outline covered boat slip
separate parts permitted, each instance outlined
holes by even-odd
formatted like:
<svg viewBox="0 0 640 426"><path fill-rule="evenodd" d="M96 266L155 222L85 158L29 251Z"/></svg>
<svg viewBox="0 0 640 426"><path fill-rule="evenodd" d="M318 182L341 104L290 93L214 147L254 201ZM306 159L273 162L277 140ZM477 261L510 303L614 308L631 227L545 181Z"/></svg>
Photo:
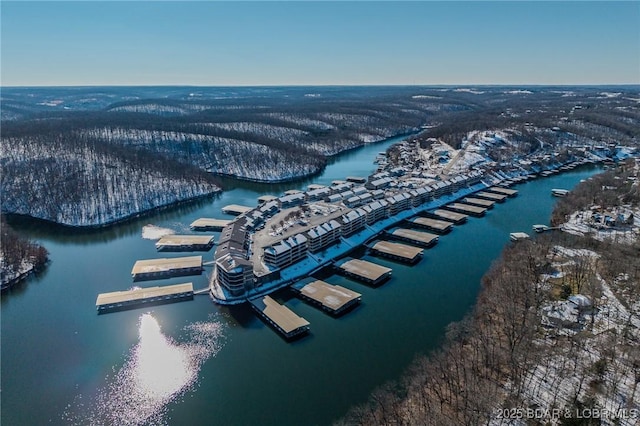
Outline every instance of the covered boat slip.
<svg viewBox="0 0 640 426"><path fill-rule="evenodd" d="M460 224L466 222L468 218L468 215L456 212L454 212L442 209L436 209L432 214L437 218L445 219L446 220L451 221L456 224Z"/></svg>
<svg viewBox="0 0 640 426"><path fill-rule="evenodd" d="M323 281L308 277L290 286L301 298L321 307L324 310L336 315L357 304L361 301L361 294L338 285L332 285Z"/></svg>
<svg viewBox="0 0 640 426"><path fill-rule="evenodd" d="M493 192L481 191L482 192L475 193L474 196L478 198L488 199L488 200L500 202L504 202L505 199L509 196L505 194L501 194Z"/></svg>
<svg viewBox="0 0 640 426"><path fill-rule="evenodd" d="M436 244L439 238L438 235L432 234L431 233L402 228L398 228L388 233L390 236L396 239L404 241L423 247L430 247Z"/></svg>
<svg viewBox="0 0 640 426"><path fill-rule="evenodd" d="M336 265L338 271L347 276L372 285L378 285L392 276L392 269L370 262L358 259L348 259L348 258L337 262Z"/></svg>
<svg viewBox="0 0 640 426"><path fill-rule="evenodd" d="M465 204L491 209L494 207L495 201L494 201L478 198L471 197L467 197L462 200Z"/></svg>
<svg viewBox="0 0 640 426"><path fill-rule="evenodd" d="M517 196L518 192L517 190L495 186L495 187L488 188L487 191L489 192L507 195L508 197L512 197Z"/></svg>
<svg viewBox="0 0 640 426"><path fill-rule="evenodd" d="M286 338L291 338L308 332L310 323L303 318L297 315L285 306L280 304L269 296L263 296L250 301L252 308L266 321L270 324L280 333Z"/></svg>
<svg viewBox="0 0 640 426"><path fill-rule="evenodd" d="M212 247L214 240L214 236L192 235L168 235L161 238L155 245L157 250L162 251L182 251L199 250L204 251L208 250Z"/></svg>
<svg viewBox="0 0 640 426"><path fill-rule="evenodd" d="M371 246L371 252L377 255L412 264L417 262L423 257L423 250L413 246L385 241L379 241Z"/></svg>
<svg viewBox="0 0 640 426"><path fill-rule="evenodd" d="M220 231L232 221L228 220L209 218L199 218L190 224L190 228L196 231L204 231L209 230L216 231Z"/></svg>
<svg viewBox="0 0 640 426"><path fill-rule="evenodd" d="M244 206L235 204L231 204L223 207L222 210L224 213L234 215L240 215L249 211L253 209L252 207Z"/></svg>
<svg viewBox="0 0 640 426"><path fill-rule="evenodd" d="M413 217L407 221L413 225L431 230L437 232L442 233L446 233L451 230L453 225L452 222L437 219L421 217Z"/></svg>
<svg viewBox="0 0 640 426"><path fill-rule="evenodd" d="M465 214L469 214L475 216L483 216L487 209L485 208L462 203L453 203L445 206L446 209Z"/></svg>
<svg viewBox="0 0 640 426"><path fill-rule="evenodd" d="M140 260L135 263L132 269L132 276L134 280L154 279L159 278L181 275L193 275L202 273L202 256L186 256L188 257L165 258L144 260Z"/></svg>
<svg viewBox="0 0 640 426"><path fill-rule="evenodd" d="M122 291L102 293L97 296L96 302L96 306L98 313L103 313L120 310L130 309L153 304L161 304L193 299L193 287L192 283L179 284L166 286L159 286Z"/></svg>

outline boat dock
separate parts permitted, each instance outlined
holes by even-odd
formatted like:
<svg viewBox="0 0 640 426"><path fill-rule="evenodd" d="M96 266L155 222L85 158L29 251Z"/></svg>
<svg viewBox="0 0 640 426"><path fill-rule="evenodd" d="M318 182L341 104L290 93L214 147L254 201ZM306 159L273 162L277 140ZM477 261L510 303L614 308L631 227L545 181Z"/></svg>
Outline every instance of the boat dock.
<svg viewBox="0 0 640 426"><path fill-rule="evenodd" d="M206 231L210 230L215 231L221 231L225 227L232 221L228 220L208 218L200 218L191 223L190 228L196 231Z"/></svg>
<svg viewBox="0 0 640 426"><path fill-rule="evenodd" d="M361 294L338 285L332 285L320 280L309 277L292 285L291 288L303 299L313 304L334 315L338 315L361 301Z"/></svg>
<svg viewBox="0 0 640 426"><path fill-rule="evenodd" d="M259 204L263 204L270 201L276 200L278 197L271 195L263 195L257 198Z"/></svg>
<svg viewBox="0 0 640 426"><path fill-rule="evenodd" d="M419 217L415 217L409 220L410 223L419 227L425 228L439 233L446 233L451 231L453 225L451 222L430 218Z"/></svg>
<svg viewBox="0 0 640 426"><path fill-rule="evenodd" d="M399 228L394 230L389 233L392 237L400 240L409 242L416 245L423 247L430 247L436 244L439 238L438 235L433 234L426 232L407 229Z"/></svg>
<svg viewBox="0 0 640 426"><path fill-rule="evenodd" d="M221 209L223 213L234 215L240 215L249 211L253 209L252 207L245 206L234 204L229 205L225 206Z"/></svg>
<svg viewBox="0 0 640 426"><path fill-rule="evenodd" d="M509 195L496 193L492 192L482 191L475 194L474 193L475 197L480 198L487 199L493 201L500 202L504 202L505 199L509 197L507 196Z"/></svg>
<svg viewBox="0 0 640 426"><path fill-rule="evenodd" d="M463 223L467 221L468 215L460 213L450 211L442 209L437 209L432 213L438 218L444 219L450 221L451 221L455 224L459 224Z"/></svg>
<svg viewBox="0 0 640 426"><path fill-rule="evenodd" d="M155 245L157 250L162 251L207 251L213 246L214 240L214 236L188 235L168 235L162 237Z"/></svg>
<svg viewBox="0 0 640 426"><path fill-rule="evenodd" d="M192 283L179 284L166 286L159 286L122 291L102 293L97 296L96 303L96 308L99 313L104 313L158 304L170 303L193 299L193 287Z"/></svg>
<svg viewBox="0 0 640 426"><path fill-rule="evenodd" d="M416 263L423 257L423 250L419 248L403 244L385 241L378 241L371 248L372 252L377 255L412 264Z"/></svg>
<svg viewBox="0 0 640 426"><path fill-rule="evenodd" d="M183 275L199 275L202 271L202 256L187 256L189 257L166 258L143 260L136 261L131 272L132 276L134 280L142 280L163 278L172 276Z"/></svg>
<svg viewBox="0 0 640 426"><path fill-rule="evenodd" d="M258 314L262 318L286 338L289 339L303 334L309 331L309 322L296 314L285 306L280 304L269 296L264 296L250 301L251 306Z"/></svg>
<svg viewBox="0 0 640 426"><path fill-rule="evenodd" d="M362 184L366 183L367 179L365 177L353 176L348 176L346 179L347 182L351 182L355 183Z"/></svg>
<svg viewBox="0 0 640 426"><path fill-rule="evenodd" d="M475 216L483 216L487 209L485 208L462 203L451 203L453 204L446 205L445 208L458 212Z"/></svg>
<svg viewBox="0 0 640 426"><path fill-rule="evenodd" d="M514 241L526 240L524 239L529 239L530 237L527 233L521 232L513 232L515 233L510 233L510 240L516 242Z"/></svg>
<svg viewBox="0 0 640 426"><path fill-rule="evenodd" d="M509 197L513 197L517 196L518 192L517 190L506 188L495 186L494 187L488 188L487 192L488 191L495 193L503 194L508 196Z"/></svg>
<svg viewBox="0 0 640 426"><path fill-rule="evenodd" d="M494 207L495 201L488 200L479 198L469 197L467 197L463 199L464 203L488 209L492 209Z"/></svg>
<svg viewBox="0 0 640 426"><path fill-rule="evenodd" d="M392 269L378 265L374 263L358 259L344 259L336 263L336 266L341 273L347 276L375 286L390 278L392 273Z"/></svg>

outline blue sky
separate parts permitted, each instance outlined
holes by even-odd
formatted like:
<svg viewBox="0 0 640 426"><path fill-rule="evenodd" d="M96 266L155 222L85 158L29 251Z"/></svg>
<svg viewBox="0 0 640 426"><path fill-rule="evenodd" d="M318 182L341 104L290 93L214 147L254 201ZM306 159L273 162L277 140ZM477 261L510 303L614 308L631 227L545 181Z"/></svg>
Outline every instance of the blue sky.
<svg viewBox="0 0 640 426"><path fill-rule="evenodd" d="M34 2L1 1L1 82L2 86L30 85L225 85L514 84L640 84L640 2L523 2L485 1L342 2Z"/></svg>

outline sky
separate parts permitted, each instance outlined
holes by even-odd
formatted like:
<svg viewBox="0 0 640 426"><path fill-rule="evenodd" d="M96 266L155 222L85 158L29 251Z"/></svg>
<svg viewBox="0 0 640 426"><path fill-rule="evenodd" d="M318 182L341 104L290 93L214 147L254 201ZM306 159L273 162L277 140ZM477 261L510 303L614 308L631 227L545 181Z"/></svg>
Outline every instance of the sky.
<svg viewBox="0 0 640 426"><path fill-rule="evenodd" d="M1 0L0 5L1 27L0 82L2 86L149 85L243 86L248 85L468 85L495 84L514 85L537 84L640 84L640 1L609 2L552 1L544 2L502 1L320 2L239 2L97 1L47 2Z"/></svg>

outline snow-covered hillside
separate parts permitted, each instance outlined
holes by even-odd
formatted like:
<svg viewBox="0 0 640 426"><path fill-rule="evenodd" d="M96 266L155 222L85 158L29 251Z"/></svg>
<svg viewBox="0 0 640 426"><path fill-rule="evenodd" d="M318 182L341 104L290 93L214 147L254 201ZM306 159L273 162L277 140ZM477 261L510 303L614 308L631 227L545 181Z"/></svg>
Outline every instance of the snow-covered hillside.
<svg viewBox="0 0 640 426"><path fill-rule="evenodd" d="M89 139L68 140L63 135L33 138L2 138L0 162L3 171L1 183L3 211L20 214L73 226L94 226L116 221L138 213L180 201L213 193L220 190L206 174L172 167L166 160L148 155L138 155L120 150L112 150Z"/></svg>

